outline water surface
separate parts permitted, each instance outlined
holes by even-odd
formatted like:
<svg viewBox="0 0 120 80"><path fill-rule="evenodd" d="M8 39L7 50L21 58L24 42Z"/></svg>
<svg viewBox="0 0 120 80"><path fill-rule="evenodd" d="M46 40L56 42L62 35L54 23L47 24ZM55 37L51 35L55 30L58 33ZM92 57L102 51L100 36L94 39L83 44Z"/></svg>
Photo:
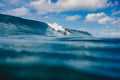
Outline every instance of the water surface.
<svg viewBox="0 0 120 80"><path fill-rule="evenodd" d="M18 35L16 36L0 37L0 80L51 80L119 80L120 78L120 39L118 38L84 38L72 36L66 36L60 37L50 36L28 35Z"/></svg>

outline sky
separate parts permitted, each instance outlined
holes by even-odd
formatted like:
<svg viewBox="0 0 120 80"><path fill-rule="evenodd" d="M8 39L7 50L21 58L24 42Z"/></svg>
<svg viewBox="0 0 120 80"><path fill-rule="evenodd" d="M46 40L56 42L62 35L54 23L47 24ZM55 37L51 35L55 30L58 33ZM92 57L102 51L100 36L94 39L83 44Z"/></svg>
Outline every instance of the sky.
<svg viewBox="0 0 120 80"><path fill-rule="evenodd" d="M2 13L20 17L28 19L36 20L53 24L55 24L55 23L62 26L66 28L72 28L72 29L88 31L89 32L95 36L102 37L120 37L120 0L0 0L0 13Z"/></svg>

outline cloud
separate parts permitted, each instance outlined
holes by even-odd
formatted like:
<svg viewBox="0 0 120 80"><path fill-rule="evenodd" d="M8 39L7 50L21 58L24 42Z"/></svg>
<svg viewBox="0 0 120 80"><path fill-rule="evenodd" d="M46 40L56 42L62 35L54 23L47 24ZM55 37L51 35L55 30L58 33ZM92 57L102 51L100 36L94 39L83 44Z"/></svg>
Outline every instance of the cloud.
<svg viewBox="0 0 120 80"><path fill-rule="evenodd" d="M103 30L98 32L99 38L100 36L109 37L119 37L120 35L120 31L116 30Z"/></svg>
<svg viewBox="0 0 120 80"><path fill-rule="evenodd" d="M108 5L107 0L103 0L101 3L101 0L59 0L56 4L62 8L68 10L77 10L75 9L80 10L84 10L82 9L89 10L94 10L106 7Z"/></svg>
<svg viewBox="0 0 120 80"><path fill-rule="evenodd" d="M15 4L19 2L19 0L9 0L8 2L11 4Z"/></svg>
<svg viewBox="0 0 120 80"><path fill-rule="evenodd" d="M119 2L116 0L112 1L114 2L110 2L110 6L113 7L119 5Z"/></svg>
<svg viewBox="0 0 120 80"><path fill-rule="evenodd" d="M5 12L12 15L20 16L29 15L30 14L28 9L24 7L20 7L20 8L13 9L9 11Z"/></svg>
<svg viewBox="0 0 120 80"><path fill-rule="evenodd" d="M31 1L30 3L30 7L31 6L35 9L36 9L38 14L45 14L53 12L63 12L67 11L82 10L95 10L99 9L104 8L110 5L108 2L108 0L101 0L103 1L99 0L59 0L55 3L54 3L50 0L39 0L35 1Z"/></svg>
<svg viewBox="0 0 120 80"><path fill-rule="evenodd" d="M105 36L109 37L107 36L111 37L114 36L112 37L116 37L120 36L120 18L115 17L111 17L102 12L100 13L92 13L87 15L86 18L85 22L87 23L91 23L104 24L108 24L106 25L102 25L106 28L105 29L104 31L99 31L94 33L100 36Z"/></svg>
<svg viewBox="0 0 120 80"><path fill-rule="evenodd" d="M17 4L17 5L20 4L20 2L19 4L20 0L0 0L0 4L1 2L5 4L3 5L9 6L7 5L12 5L13 6ZM22 0L21 1L22 3Z"/></svg>
<svg viewBox="0 0 120 80"><path fill-rule="evenodd" d="M50 1L52 0L38 0L36 1L32 1L30 2L30 6L31 6L35 9L36 9L38 14L45 14L51 12L57 12L58 10L59 9L55 8L55 4Z"/></svg>
<svg viewBox="0 0 120 80"><path fill-rule="evenodd" d="M79 15L76 15L72 16L67 16L66 19L68 21L75 21L81 18L81 16Z"/></svg>
<svg viewBox="0 0 120 80"><path fill-rule="evenodd" d="M105 14L106 13L102 12L100 13L92 13L87 15L86 18L85 22L93 23L104 24L108 23L109 22L113 21L113 19Z"/></svg>
<svg viewBox="0 0 120 80"><path fill-rule="evenodd" d="M112 16L115 15L119 15L120 14L120 10L112 12Z"/></svg>
<svg viewBox="0 0 120 80"><path fill-rule="evenodd" d="M1 1L0 3L0 7L3 7L4 5Z"/></svg>
<svg viewBox="0 0 120 80"><path fill-rule="evenodd" d="M116 26L120 28L120 18L118 18L114 20L111 24L112 26Z"/></svg>

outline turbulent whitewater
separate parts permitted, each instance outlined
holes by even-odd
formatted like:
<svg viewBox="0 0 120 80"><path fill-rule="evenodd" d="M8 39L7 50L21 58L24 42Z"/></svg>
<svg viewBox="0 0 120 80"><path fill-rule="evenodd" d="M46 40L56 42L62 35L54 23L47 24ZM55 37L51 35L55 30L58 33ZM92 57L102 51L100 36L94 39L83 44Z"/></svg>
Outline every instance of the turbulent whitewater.
<svg viewBox="0 0 120 80"><path fill-rule="evenodd" d="M67 29L67 33L65 36L64 32L65 28L56 24L56 23L51 24L38 21L30 20L3 14L0 14L0 80L120 80L120 38L98 38L94 37L89 33L87 32L74 29Z"/></svg>

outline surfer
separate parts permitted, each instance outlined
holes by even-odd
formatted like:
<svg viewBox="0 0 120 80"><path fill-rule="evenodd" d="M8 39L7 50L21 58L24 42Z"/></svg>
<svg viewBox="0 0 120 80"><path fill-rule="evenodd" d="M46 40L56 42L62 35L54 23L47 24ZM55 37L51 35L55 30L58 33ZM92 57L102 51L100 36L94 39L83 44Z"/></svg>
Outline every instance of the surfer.
<svg viewBox="0 0 120 80"><path fill-rule="evenodd" d="M68 32L66 28L64 30L64 35L67 35L67 31Z"/></svg>

